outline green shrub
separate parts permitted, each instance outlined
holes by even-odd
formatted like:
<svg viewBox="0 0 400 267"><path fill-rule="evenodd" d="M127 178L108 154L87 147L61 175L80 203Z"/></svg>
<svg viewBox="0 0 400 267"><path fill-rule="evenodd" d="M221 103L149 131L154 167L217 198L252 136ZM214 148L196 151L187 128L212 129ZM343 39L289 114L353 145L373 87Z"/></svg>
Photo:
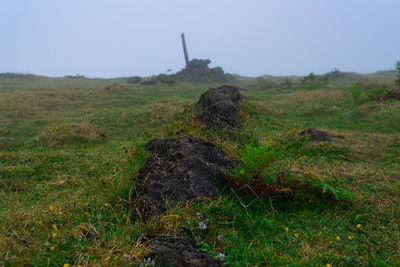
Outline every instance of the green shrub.
<svg viewBox="0 0 400 267"><path fill-rule="evenodd" d="M234 186L243 191L250 194L262 195L266 198L284 193L289 193L297 197L308 196L318 194L326 194L334 196L336 199L343 198L350 198L351 196L348 192L333 185L334 181L327 179L323 180L313 177L302 177L293 178L290 172L281 166L277 159L282 158L288 155L280 155L280 153L285 153L274 148L270 147L270 141L264 145L259 147L250 145L246 145L244 151L240 153L242 162L236 169L234 173L227 173Z"/></svg>
<svg viewBox="0 0 400 267"><path fill-rule="evenodd" d="M396 66L397 73L397 77L395 81L396 85L400 87L400 61L397 61Z"/></svg>
<svg viewBox="0 0 400 267"><path fill-rule="evenodd" d="M360 98L361 94L361 86L358 84L354 84L349 87L349 89L354 99L356 99L356 100Z"/></svg>

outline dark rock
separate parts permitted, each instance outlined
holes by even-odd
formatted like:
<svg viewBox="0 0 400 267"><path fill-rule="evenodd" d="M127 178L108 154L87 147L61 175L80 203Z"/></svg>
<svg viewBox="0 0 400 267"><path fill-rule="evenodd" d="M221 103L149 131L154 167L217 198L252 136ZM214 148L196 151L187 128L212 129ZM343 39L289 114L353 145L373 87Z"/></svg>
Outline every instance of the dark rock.
<svg viewBox="0 0 400 267"><path fill-rule="evenodd" d="M145 80L140 83L142 85L154 85L158 83L158 79L152 78L149 80Z"/></svg>
<svg viewBox="0 0 400 267"><path fill-rule="evenodd" d="M179 80L186 81L209 82L213 81L216 82L226 82L235 80L234 76L229 74L225 74L221 67L209 68L208 65L212 62L208 59L194 59L187 63L186 67L177 73L170 76L173 78Z"/></svg>
<svg viewBox="0 0 400 267"><path fill-rule="evenodd" d="M240 87L224 85L216 89L214 88L209 89L209 90L201 95L200 99L196 105L204 110L197 118L203 122L208 126L213 128L222 129L228 129L233 130L241 125L239 123L236 118L239 111L239 106L242 101L242 96L239 91Z"/></svg>
<svg viewBox="0 0 400 267"><path fill-rule="evenodd" d="M215 260L212 256L204 252L199 251L195 246L196 243L195 240L186 238L178 236L160 236L150 241L147 245L151 250L148 254L144 256L145 262L150 262L154 260L156 266L162 266L185 267L191 266L192 267L197 267L220 266L220 263Z"/></svg>
<svg viewBox="0 0 400 267"><path fill-rule="evenodd" d="M239 123L236 118L239 111L236 105L229 101L220 101L215 104L208 106L205 111L200 114L197 118L203 122L208 126L212 128L221 129L228 129L233 130L241 125Z"/></svg>
<svg viewBox="0 0 400 267"><path fill-rule="evenodd" d="M139 84L141 81L141 77L137 76L133 76L133 77L128 78L127 83L132 84Z"/></svg>
<svg viewBox="0 0 400 267"><path fill-rule="evenodd" d="M212 198L217 196L217 185L224 182L224 176L220 168L233 169L234 161L225 155L221 150L211 143L195 137L178 138L156 139L149 142L145 147L153 153L147 160L144 166L140 169L138 174L137 195L138 199L133 204L143 218L158 215L166 211L167 206L173 207L180 203L202 197L207 198Z"/></svg>
<svg viewBox="0 0 400 267"><path fill-rule="evenodd" d="M242 100L242 96L239 91L241 88L236 86L224 85L218 88L211 88L206 92L202 94L197 104L197 106L199 106L204 109L205 108L210 105L216 104L217 102L224 101L229 101L236 105L240 104Z"/></svg>
<svg viewBox="0 0 400 267"><path fill-rule="evenodd" d="M317 141L325 141L329 142L333 140L332 139L329 135L328 133L314 129L315 128L310 128L305 130L304 129L301 133L300 131L300 135L305 136L309 136L312 140Z"/></svg>

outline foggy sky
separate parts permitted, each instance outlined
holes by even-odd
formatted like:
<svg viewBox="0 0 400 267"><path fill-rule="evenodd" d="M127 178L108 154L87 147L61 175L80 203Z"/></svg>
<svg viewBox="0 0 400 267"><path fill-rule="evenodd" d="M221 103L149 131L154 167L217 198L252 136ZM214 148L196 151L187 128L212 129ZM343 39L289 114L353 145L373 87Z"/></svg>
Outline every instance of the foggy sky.
<svg viewBox="0 0 400 267"><path fill-rule="evenodd" d="M184 58L179 34L185 33L190 58L210 58L213 66L221 66L228 72L251 76L267 74L280 75L303 75L311 72L324 73L336 68L343 71L372 72L387 69L394 69L395 61L400 59L400 0L394 0L240 0L60 0L0 0L0 72L31 73L52 76L59 76L79 74L91 77L111 77L160 74L171 68L175 72L184 67Z"/></svg>

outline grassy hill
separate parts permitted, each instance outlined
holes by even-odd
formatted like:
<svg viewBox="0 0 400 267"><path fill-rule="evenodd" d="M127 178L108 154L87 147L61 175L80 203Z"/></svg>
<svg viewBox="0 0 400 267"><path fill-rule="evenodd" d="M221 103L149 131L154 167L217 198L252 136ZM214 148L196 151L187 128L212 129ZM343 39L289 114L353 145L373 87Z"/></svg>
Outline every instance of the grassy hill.
<svg viewBox="0 0 400 267"><path fill-rule="evenodd" d="M277 85L287 78L262 77L262 79L239 78L236 84L247 89L241 92L246 98L240 117L243 128L235 139L222 131L210 130L192 120L196 113L193 105L204 91L218 84L185 83L145 86L126 84L123 79L52 78L31 76L0 76L0 208L0 266L40 266L44 265L59 266L128 266L140 264L141 257L146 253L144 241L162 234L180 234L194 238L210 253L222 252L230 266L286 265L291 266L356 266L360 265L391 266L400 265L400 122L400 101L392 100L379 102L369 97L370 89L362 89L361 98L355 101L346 86L359 81L375 84L374 90L378 87L393 86L392 71L367 75L347 73L341 78L331 79L323 86L312 87L300 84L290 87L266 86L262 80L272 79ZM230 156L240 160L247 144L257 147L270 142L275 154L276 165L298 177L309 177L343 190L352 196L338 199L322 192L306 191L300 196L292 198L283 194L267 199L258 196L241 194L232 189L221 192L221 197L203 202L195 202L169 210L161 216L145 222L132 220L128 204L137 173L149 154L144 148L145 143L154 138L188 136L195 136L214 142ZM298 135L301 130L311 127L327 131L336 141L316 143ZM117 82L127 89L117 92L107 92L102 88ZM199 221L207 221L207 228L203 230L198 227Z"/></svg>

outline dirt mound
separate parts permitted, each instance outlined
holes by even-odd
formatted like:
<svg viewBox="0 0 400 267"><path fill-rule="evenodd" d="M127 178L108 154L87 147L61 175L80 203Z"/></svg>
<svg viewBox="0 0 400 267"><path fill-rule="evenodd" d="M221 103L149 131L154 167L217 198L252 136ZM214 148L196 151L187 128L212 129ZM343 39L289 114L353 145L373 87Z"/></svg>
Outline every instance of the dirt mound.
<svg viewBox="0 0 400 267"><path fill-rule="evenodd" d="M191 266L195 267L220 266L220 264L210 255L204 252L199 251L195 246L196 242L194 240L183 237L175 236L161 236L154 239L147 244L151 248L151 252L144 256L146 263L152 264L153 260L155 266L168 266L181 267Z"/></svg>
<svg viewBox="0 0 400 267"><path fill-rule="evenodd" d="M103 87L103 91L110 92L110 93L115 92L122 92L127 91L127 88L118 84L113 84L113 85L105 87L104 89Z"/></svg>
<svg viewBox="0 0 400 267"><path fill-rule="evenodd" d="M300 135L309 137L314 141L325 141L329 142L333 140L332 139L328 133L314 129L315 128L311 128L304 130L301 133L300 131Z"/></svg>
<svg viewBox="0 0 400 267"><path fill-rule="evenodd" d="M140 83L142 85L156 85L158 83L158 79L154 78L150 78L152 79L145 80Z"/></svg>
<svg viewBox="0 0 400 267"><path fill-rule="evenodd" d="M230 129L232 130L240 126L239 122L237 121L236 117L239 111L239 107L241 102L243 98L239 91L241 88L234 86L225 85L218 88L211 88L206 92L201 95L200 99L196 105L204 110L197 118L203 122L208 126L213 128L222 129Z"/></svg>
<svg viewBox="0 0 400 267"><path fill-rule="evenodd" d="M168 206L172 207L182 202L195 199L201 197L211 198L217 196L217 185L222 182L223 174L220 168L232 169L234 164L233 160L229 158L219 149L214 144L195 137L184 137L181 138L154 139L147 144L146 148L153 153L147 160L144 166L140 169L137 177L138 181L136 194L138 198L133 205L136 210L140 212L139 216L146 218L160 214L166 210Z"/></svg>
<svg viewBox="0 0 400 267"><path fill-rule="evenodd" d="M141 77L137 76L132 76L134 77L131 77L127 79L127 83L132 84L139 84L141 81Z"/></svg>

